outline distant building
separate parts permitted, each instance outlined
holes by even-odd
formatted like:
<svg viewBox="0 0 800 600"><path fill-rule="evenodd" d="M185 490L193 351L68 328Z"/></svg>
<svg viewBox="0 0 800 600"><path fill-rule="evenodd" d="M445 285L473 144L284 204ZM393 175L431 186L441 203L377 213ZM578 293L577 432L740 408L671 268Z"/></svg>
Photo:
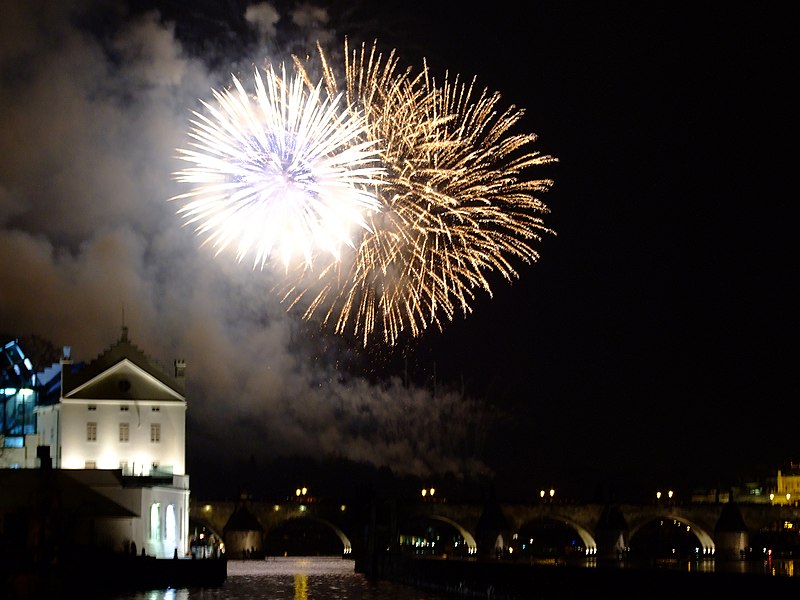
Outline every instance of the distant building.
<svg viewBox="0 0 800 600"><path fill-rule="evenodd" d="M775 490L771 495L772 504L790 505L794 506L800 504L800 464L791 462L785 470L778 470L777 475Z"/></svg>
<svg viewBox="0 0 800 600"><path fill-rule="evenodd" d="M16 340L6 341L2 391L3 428L1 434L0 467L26 469L37 468L69 471L69 477L115 503L120 509L116 518L107 520L94 542L109 550L124 551L135 548L148 555L165 558L188 554L189 526L189 477L185 472L185 430L187 403L184 393L185 362L176 359L173 373L169 374L129 340L127 327L123 327L120 340L90 362L77 364L71 360L69 348L65 348L60 362L38 372Z"/></svg>
<svg viewBox="0 0 800 600"><path fill-rule="evenodd" d="M766 491L770 482L752 481L742 483L723 490L717 488L703 489L697 489L692 492L691 502L696 503L718 503L725 504L731 502L739 504L767 504L771 501Z"/></svg>

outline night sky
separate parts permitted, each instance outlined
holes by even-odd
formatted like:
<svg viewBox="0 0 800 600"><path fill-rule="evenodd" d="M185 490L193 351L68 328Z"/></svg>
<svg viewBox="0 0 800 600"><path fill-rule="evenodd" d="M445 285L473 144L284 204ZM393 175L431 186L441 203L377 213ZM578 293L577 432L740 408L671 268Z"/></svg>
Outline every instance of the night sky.
<svg viewBox="0 0 800 600"><path fill-rule="evenodd" d="M648 497L660 488L725 487L774 472L789 460L799 460L795 200L791 167L796 151L793 33L782 9L769 4L735 12L683 3L532 2L522 11L509 1L468 9L447 2L401 3L262 4L246 12L247 2L193 2L163 2L122 2L41 3L43 10L12 1L0 25L0 228L0 333L43 336L57 346L70 345L77 360L90 360L117 339L124 318L132 341L167 366L176 356L188 360L188 465L193 491L202 497L226 497L245 484L258 493L278 495L304 477L332 494L369 469L432 481L486 481L501 495L524 499L551 485L577 498L606 494ZM544 221L557 232L538 243L539 262L518 266L519 280L492 279L493 297L478 294L472 314L393 347L362 348L302 323L268 293L276 276L209 251L173 213L175 148L183 144L191 107L257 61L282 61L320 39L325 47L340 48L343 35L397 49L404 64L470 77L526 111L521 127L538 135L537 149L559 159L536 175L556 182L541 198L550 210ZM338 472L329 461L351 465ZM324 469L306 460L325 459Z"/></svg>

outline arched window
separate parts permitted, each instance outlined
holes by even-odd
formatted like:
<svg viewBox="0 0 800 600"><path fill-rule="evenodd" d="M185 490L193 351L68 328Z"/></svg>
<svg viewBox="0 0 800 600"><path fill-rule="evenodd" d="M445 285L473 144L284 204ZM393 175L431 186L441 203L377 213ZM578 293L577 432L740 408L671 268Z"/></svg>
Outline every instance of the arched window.
<svg viewBox="0 0 800 600"><path fill-rule="evenodd" d="M177 538L175 512L175 508L173 504L169 504L166 508L165 526L166 524L165 539L169 542L173 542Z"/></svg>
<svg viewBox="0 0 800 600"><path fill-rule="evenodd" d="M158 540L160 536L161 529L160 514L160 503L152 503L150 511L150 538L153 540Z"/></svg>

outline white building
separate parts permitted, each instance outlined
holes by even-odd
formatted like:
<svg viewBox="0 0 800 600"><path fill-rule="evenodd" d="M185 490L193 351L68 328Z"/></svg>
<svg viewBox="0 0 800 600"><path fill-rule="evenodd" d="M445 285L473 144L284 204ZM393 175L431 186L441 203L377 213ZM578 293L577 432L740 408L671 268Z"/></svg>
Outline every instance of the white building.
<svg viewBox="0 0 800 600"><path fill-rule="evenodd" d="M50 387L59 391L49 397L44 393L36 407L38 446L38 454L47 467L69 471L70 477L99 493L136 516L126 519L108 520L94 542L113 551L129 551L132 547L148 555L164 558L187 555L189 548L189 478L185 471L185 428L187 403L184 394L185 362L176 360L173 373L169 374L128 339L127 327L123 327L120 340L88 364L73 364L66 347L60 364L59 385Z"/></svg>

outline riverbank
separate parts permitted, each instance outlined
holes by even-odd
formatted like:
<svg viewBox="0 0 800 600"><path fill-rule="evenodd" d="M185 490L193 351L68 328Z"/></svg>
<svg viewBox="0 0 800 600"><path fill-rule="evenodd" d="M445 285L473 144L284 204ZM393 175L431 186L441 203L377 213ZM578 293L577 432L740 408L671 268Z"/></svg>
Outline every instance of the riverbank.
<svg viewBox="0 0 800 600"><path fill-rule="evenodd" d="M610 595L616 598L670 598L692 596L729 594L733 597L786 595L795 598L800 592L800 577L733 572L703 572L653 568L621 568L617 566L600 564L590 567L565 564L547 565L514 562L447 559L394 556L381 561L380 578L448 595L455 598L490 598L496 600L549 600L555 598Z"/></svg>

